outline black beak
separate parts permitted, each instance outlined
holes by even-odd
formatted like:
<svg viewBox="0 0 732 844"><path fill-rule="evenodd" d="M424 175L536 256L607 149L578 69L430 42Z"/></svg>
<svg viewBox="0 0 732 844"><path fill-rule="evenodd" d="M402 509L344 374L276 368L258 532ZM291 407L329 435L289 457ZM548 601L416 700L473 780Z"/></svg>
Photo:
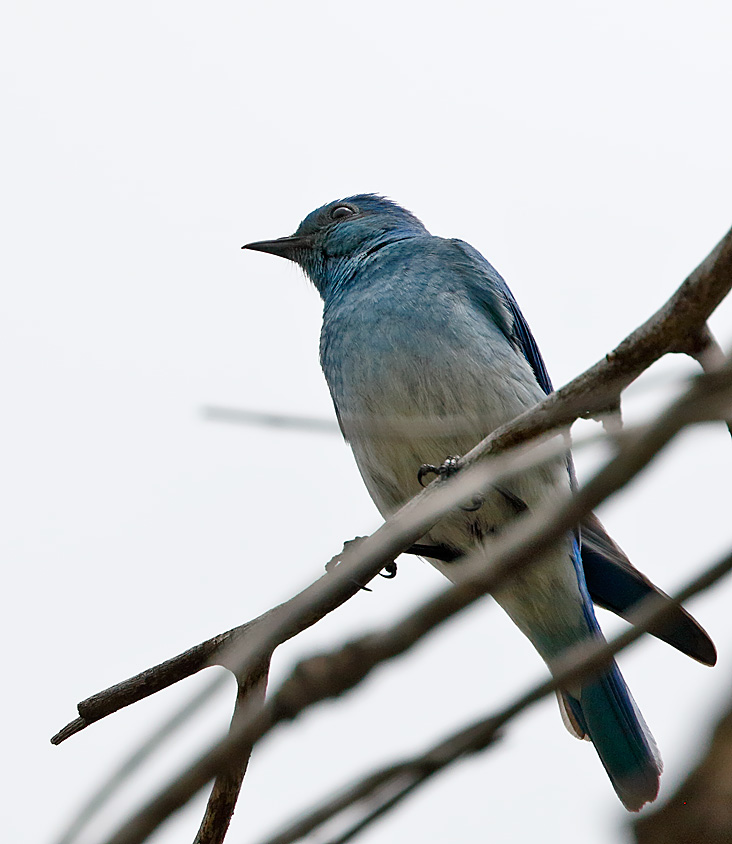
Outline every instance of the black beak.
<svg viewBox="0 0 732 844"><path fill-rule="evenodd" d="M292 260L296 260L296 255L300 250L309 248L312 244L312 238L308 236L294 236L283 237L273 240L248 243L241 248L268 253Z"/></svg>

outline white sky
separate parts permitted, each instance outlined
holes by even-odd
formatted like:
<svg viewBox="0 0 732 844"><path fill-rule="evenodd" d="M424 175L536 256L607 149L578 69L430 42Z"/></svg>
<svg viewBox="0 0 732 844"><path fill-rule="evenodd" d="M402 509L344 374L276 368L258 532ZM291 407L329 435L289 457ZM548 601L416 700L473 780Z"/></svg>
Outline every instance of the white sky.
<svg viewBox="0 0 732 844"><path fill-rule="evenodd" d="M343 540L380 524L347 449L337 438L223 426L203 421L198 408L209 403L327 416L333 412L317 362L319 299L296 269L281 260L238 250L245 241L288 234L316 205L359 191L384 192L414 211L434 233L464 238L480 249L508 280L540 342L555 383L562 384L600 357L659 306L732 223L732 127L729 104L732 8L728 2L392 2L348 3L34 2L7 2L0 21L3 268L7 289L0 336L3 377L2 556L5 562L3 730L7 841L50 843L96 781L199 684L201 677L95 725L57 749L47 739L75 714L76 701L280 602L315 578ZM252 842L299 808L372 765L418 749L473 717L491 710L543 675L542 663L499 610L485 601L409 657L378 672L359 692L274 735L256 752L228 841ZM551 700L513 724L499 747L441 777L363 838L363 842L530 841L558 844L578 833L586 844L622 842L624 814L591 747L568 738ZM687 436L601 515L637 565L669 591L729 545L730 444L719 425ZM645 641L622 659L623 671L667 761L662 796L680 781L728 692L732 670L729 583L691 607L719 644L720 665L710 672L655 641ZM440 586L437 573L410 557L395 582L381 582L281 652L277 677L300 655L388 621ZM232 688L216 707L129 789L84 840L93 841L226 721ZM191 840L203 805L199 800L155 836L159 844ZM662 396L652 376L628 398L628 418L647 412ZM723 344L732 346L732 304L724 303L712 324ZM682 360L655 368L667 376L694 370Z"/></svg>

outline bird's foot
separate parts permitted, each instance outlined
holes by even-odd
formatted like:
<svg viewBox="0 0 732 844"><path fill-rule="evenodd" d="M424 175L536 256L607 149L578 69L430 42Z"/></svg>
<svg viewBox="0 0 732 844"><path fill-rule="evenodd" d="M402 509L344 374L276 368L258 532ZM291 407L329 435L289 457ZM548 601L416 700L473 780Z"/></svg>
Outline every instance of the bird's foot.
<svg viewBox="0 0 732 844"><path fill-rule="evenodd" d="M379 574L382 577L386 579L394 579L397 575L397 564L394 560L385 565L383 569Z"/></svg>
<svg viewBox="0 0 732 844"><path fill-rule="evenodd" d="M342 551L330 559L325 565L325 569L328 573L332 571L342 562L345 552L353 550L368 537L360 536L345 542ZM396 577L397 571L397 562L391 561L384 566L383 572L378 573L384 578L389 579ZM355 583L361 590L370 592L372 591L367 585Z"/></svg>
<svg viewBox="0 0 732 844"><path fill-rule="evenodd" d="M433 474L437 476L441 479L446 479L455 475L460 470L459 460L459 456L450 456L445 459L442 465L438 466L431 464L422 464L418 470L417 477L419 484L424 487L425 483L424 480L426 476ZM476 495L466 504L461 506L460 509L467 512L472 512L480 509L484 502L484 498L480 495Z"/></svg>
<svg viewBox="0 0 732 844"><path fill-rule="evenodd" d="M425 486L424 480L426 476L433 474L441 478L448 478L456 474L459 469L459 456L450 456L445 459L442 465L438 466L431 464L422 464L418 470L417 479L421 486Z"/></svg>

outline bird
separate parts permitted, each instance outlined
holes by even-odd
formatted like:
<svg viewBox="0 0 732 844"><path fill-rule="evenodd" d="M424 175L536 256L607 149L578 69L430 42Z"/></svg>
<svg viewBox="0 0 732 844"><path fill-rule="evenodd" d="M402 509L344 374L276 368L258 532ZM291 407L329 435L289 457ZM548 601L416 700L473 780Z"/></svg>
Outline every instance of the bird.
<svg viewBox="0 0 732 844"><path fill-rule="evenodd" d="M343 435L349 443L367 490L385 518L419 492L427 473L448 474L456 459L488 434L543 399L553 388L543 359L526 320L505 281L480 252L462 240L433 236L416 216L387 197L368 192L329 202L307 215L292 235L248 243L242 248L281 256L300 265L323 299L320 360ZM592 603L627 617L640 600L651 594L667 596L635 568L592 513L570 535L496 591L492 596L529 640L552 672L568 648L603 639ZM621 802L628 811L637 811L657 797L662 766L657 746L614 660L601 674L571 684L557 692L562 720L572 735L591 741ZM576 484L570 456L525 471L441 520L410 551L424 557L450 579L457 580L461 556L480 551L489 563L491 542L503 528L559 493L568 493ZM705 665L716 663L716 648L702 626L678 606L653 634Z"/></svg>

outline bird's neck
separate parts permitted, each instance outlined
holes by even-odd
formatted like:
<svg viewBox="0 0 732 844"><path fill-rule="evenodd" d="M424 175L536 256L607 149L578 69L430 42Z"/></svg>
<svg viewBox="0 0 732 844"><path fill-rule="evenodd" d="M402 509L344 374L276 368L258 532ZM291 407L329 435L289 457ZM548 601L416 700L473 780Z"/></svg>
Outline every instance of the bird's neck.
<svg viewBox="0 0 732 844"><path fill-rule="evenodd" d="M346 254L333 254L327 255L320 266L315 268L315 273L308 270L308 274L321 295L326 306L342 296L363 269L378 256L380 252L399 242L425 235L409 229L380 232L362 243L357 251Z"/></svg>

